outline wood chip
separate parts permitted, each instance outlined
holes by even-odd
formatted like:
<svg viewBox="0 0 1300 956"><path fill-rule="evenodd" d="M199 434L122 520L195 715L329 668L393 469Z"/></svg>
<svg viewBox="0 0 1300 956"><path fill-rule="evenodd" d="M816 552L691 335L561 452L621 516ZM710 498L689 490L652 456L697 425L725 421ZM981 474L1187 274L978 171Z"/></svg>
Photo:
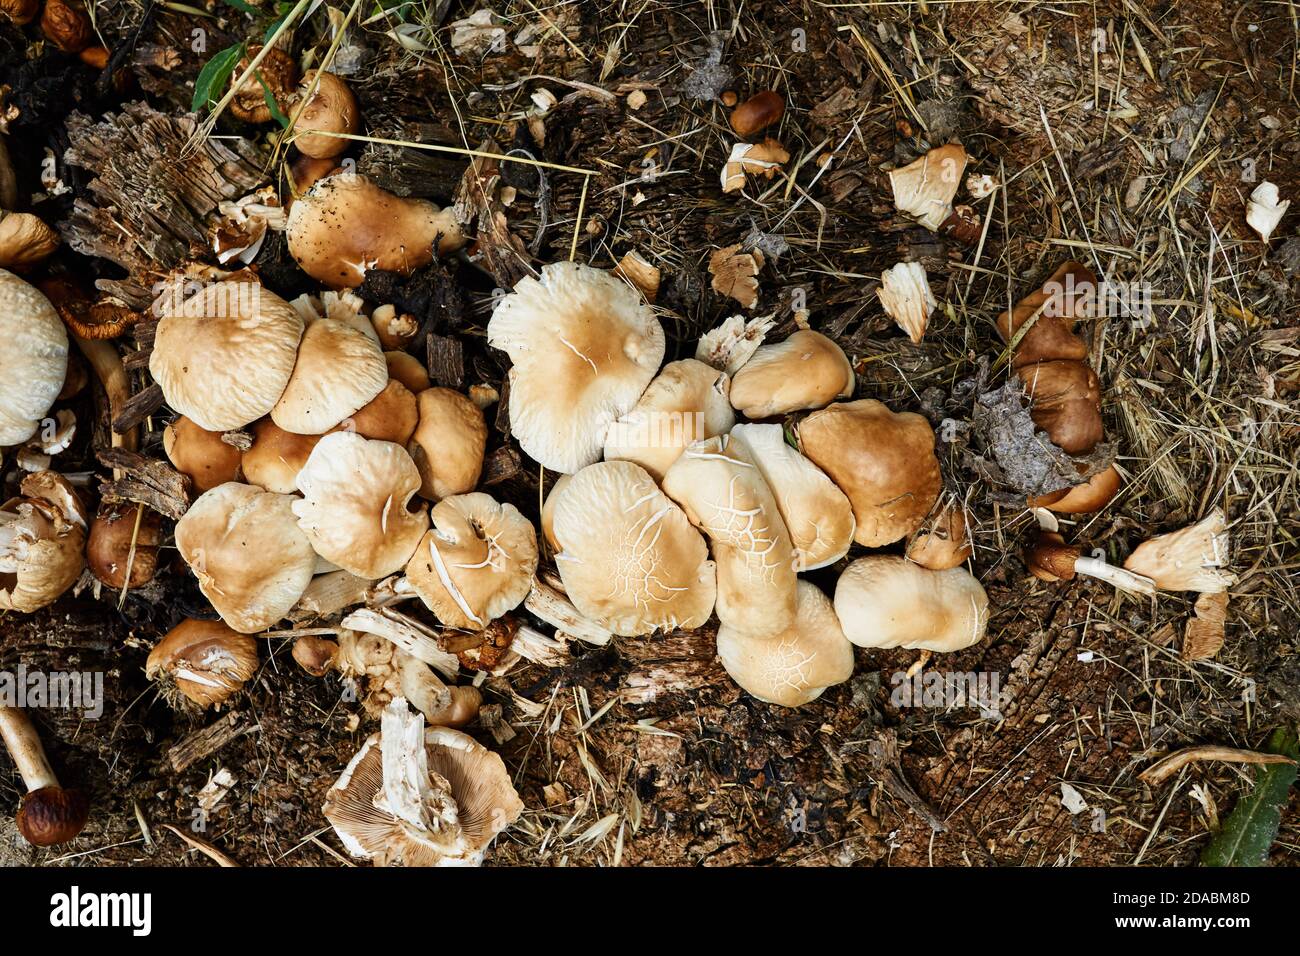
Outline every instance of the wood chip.
<svg viewBox="0 0 1300 956"><path fill-rule="evenodd" d="M168 750L167 759L175 773L180 773L196 763L216 753L229 743L243 734L256 727L241 727L242 715L231 712L208 726L184 738Z"/></svg>
<svg viewBox="0 0 1300 956"><path fill-rule="evenodd" d="M191 480L166 463L122 448L109 448L96 451L96 457L105 467L121 472L122 476L115 480L100 482L101 499L109 503L130 502L143 504L155 511L177 520L185 514L191 502Z"/></svg>

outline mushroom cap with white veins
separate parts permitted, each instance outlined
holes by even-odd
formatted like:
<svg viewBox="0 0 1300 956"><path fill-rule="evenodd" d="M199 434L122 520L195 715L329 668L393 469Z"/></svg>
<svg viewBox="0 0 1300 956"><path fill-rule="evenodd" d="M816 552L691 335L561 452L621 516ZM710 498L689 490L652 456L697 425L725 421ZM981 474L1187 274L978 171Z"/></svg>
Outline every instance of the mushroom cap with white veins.
<svg viewBox="0 0 1300 956"><path fill-rule="evenodd" d="M298 434L324 434L365 406L383 391L388 381L387 363L379 344L357 327L342 321L327 318L310 321L301 339L293 372L281 396L271 411L271 418L281 429Z"/></svg>
<svg viewBox="0 0 1300 956"><path fill-rule="evenodd" d="M829 566L844 556L853 544L855 521L849 499L822 470L785 441L783 427L777 424L740 424L731 429L731 436L745 445L772 493L791 538L799 572Z"/></svg>
<svg viewBox="0 0 1300 956"><path fill-rule="evenodd" d="M269 413L281 397L292 374L304 328L302 317L290 304L255 282L236 279L208 284L175 307L168 303L158 325L148 368L161 388L168 405L206 430L222 432L240 428Z"/></svg>
<svg viewBox="0 0 1300 956"><path fill-rule="evenodd" d="M726 373L695 359L686 359L667 364L653 380L632 410L611 424L605 438L604 453L605 460L629 460L641 465L659 482L686 446L693 442L729 432L735 423L735 416L728 397L730 380Z"/></svg>
<svg viewBox="0 0 1300 956"><path fill-rule="evenodd" d="M536 533L531 523L512 505L499 503L486 493L476 492L445 498L431 509L432 529L424 535L406 567L406 575L424 603L444 626L480 631L492 621L517 607L527 596L539 561Z"/></svg>
<svg viewBox="0 0 1300 956"><path fill-rule="evenodd" d="M17 445L30 439L62 389L67 370L69 344L67 332L56 310L40 291L11 272L0 269L0 339L5 343L0 349L0 447Z"/></svg>
<svg viewBox="0 0 1300 956"><path fill-rule="evenodd" d="M975 644L983 637L988 621L988 603L984 588L961 566L935 572L899 556L877 554L859 558L848 566L837 581L833 605L845 635L852 643L862 647L923 649L940 652L954 652Z"/></svg>
<svg viewBox="0 0 1300 956"><path fill-rule="evenodd" d="M174 527L176 547L194 573L203 592L228 626L242 633L257 633L283 618L296 603L313 577L317 556L293 516L291 496L269 492L247 484L227 482L201 495Z"/></svg>
<svg viewBox="0 0 1300 956"><path fill-rule="evenodd" d="M717 631L717 653L728 674L746 691L762 701L788 707L798 707L819 697L827 687L843 682L852 676L854 664L853 646L844 635L830 599L812 583L800 580L797 585L797 603L795 620L787 630L770 638L756 639L745 637L724 624Z"/></svg>
<svg viewBox="0 0 1300 956"><path fill-rule="evenodd" d="M793 623L796 605L796 564L793 546L774 496L744 444L725 435L690 445L667 473L662 490L682 507L690 521L710 538L717 569L717 612L719 621L750 637L766 637L781 633Z"/></svg>
<svg viewBox="0 0 1300 956"><path fill-rule="evenodd" d="M569 474L599 460L609 424L632 409L658 370L665 351L665 336L660 322L638 293L610 274L582 264L562 262L545 266L538 278L526 277L497 304L487 330L489 344L508 353L513 365L510 372L509 412L512 431L527 454L547 468Z"/></svg>
<svg viewBox="0 0 1300 956"><path fill-rule="evenodd" d="M716 593L715 568L704 540L681 509L658 488L648 472L630 461L598 462L557 483L547 501L543 520L557 548L556 563L568 597L581 614L617 634L633 637L658 630L691 629L704 625L713 611Z"/></svg>
<svg viewBox="0 0 1300 956"><path fill-rule="evenodd" d="M855 375L851 364L839 346L824 335L809 328L794 333L782 342L759 347L748 361L733 376L730 395L732 405L750 419L768 418L800 410L821 408L840 398L851 397L855 386Z"/></svg>
<svg viewBox="0 0 1300 956"><path fill-rule="evenodd" d="M412 554L428 526L428 516L423 505L413 512L406 507L421 485L418 470L407 451L395 443L365 438L353 432L342 431L325 435L316 445L295 481L303 497L291 506L301 528L317 553L333 564L362 578L377 579L402 569Z"/></svg>

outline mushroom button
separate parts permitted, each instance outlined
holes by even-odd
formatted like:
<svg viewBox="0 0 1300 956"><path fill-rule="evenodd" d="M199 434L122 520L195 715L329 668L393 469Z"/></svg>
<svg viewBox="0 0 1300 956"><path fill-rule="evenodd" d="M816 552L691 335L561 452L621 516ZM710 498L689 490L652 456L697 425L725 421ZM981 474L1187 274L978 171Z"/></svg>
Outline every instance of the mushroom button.
<svg viewBox="0 0 1300 956"><path fill-rule="evenodd" d="M307 98L294 125L293 143L303 155L315 159L332 159L344 152L351 143L348 138L321 134L355 134L359 126L359 119L357 103L346 82L332 72L312 70L304 75L297 91L298 99Z"/></svg>
<svg viewBox="0 0 1300 956"><path fill-rule="evenodd" d="M9 752L27 790L17 816L17 827L24 839L35 846L50 846L70 842L81 832L88 818L89 802L79 790L66 790L61 787L49 763L35 728L23 709L0 705L0 736Z"/></svg>
<svg viewBox="0 0 1300 956"><path fill-rule="evenodd" d="M835 610L846 637L860 647L920 649L941 652L957 651L973 645L983 637L988 620L987 596L981 584L963 568L933 571L894 555L872 555L852 561L837 581L834 599Z"/></svg>
<svg viewBox="0 0 1300 956"><path fill-rule="evenodd" d="M166 426L163 433L163 446L165 454L177 470L190 478L196 491L202 493L238 477L242 452L236 447L223 440L221 432L208 431L184 416L179 416L176 420Z"/></svg>

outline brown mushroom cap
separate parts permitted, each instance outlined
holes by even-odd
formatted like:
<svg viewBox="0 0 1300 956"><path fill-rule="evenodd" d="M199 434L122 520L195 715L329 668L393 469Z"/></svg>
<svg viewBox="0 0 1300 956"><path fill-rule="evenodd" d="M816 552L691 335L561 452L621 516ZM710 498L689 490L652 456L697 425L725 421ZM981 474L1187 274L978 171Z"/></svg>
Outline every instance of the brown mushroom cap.
<svg viewBox="0 0 1300 956"><path fill-rule="evenodd" d="M1100 382L1094 370L1081 361L1045 361L1021 367L1017 371L1031 399L1031 416L1034 422L1047 433L1053 443L1069 454L1083 454L1095 447L1104 435L1100 403Z"/></svg>
<svg viewBox="0 0 1300 956"><path fill-rule="evenodd" d="M0 268L23 272L29 271L53 254L60 244L60 235L41 219L33 214L0 211Z"/></svg>
<svg viewBox="0 0 1300 956"><path fill-rule="evenodd" d="M952 652L971 646L983 637L988 620L987 596L979 582L962 567L935 572L895 555L872 555L854 560L838 579L833 605L847 639L861 647L925 649L940 652Z"/></svg>
<svg viewBox="0 0 1300 956"><path fill-rule="evenodd" d="M253 44L231 74L229 86L237 91L230 103L231 113L244 121L258 124L268 122L273 118L273 110L267 100L268 92L279 110L287 102L297 83L299 71L294 58L276 47L266 52L256 72L240 85L235 85L263 48L261 44Z"/></svg>
<svg viewBox="0 0 1300 956"><path fill-rule="evenodd" d="M909 539L906 551L907 558L924 567L934 570L943 570L963 564L974 553L967 525L964 508L960 503L949 501L938 509Z"/></svg>
<svg viewBox="0 0 1300 956"><path fill-rule="evenodd" d="M488 430L483 413L467 396L450 389L435 386L416 395L419 421L407 447L421 475L420 496L433 501L472 491L478 484L484 459Z"/></svg>
<svg viewBox="0 0 1300 956"><path fill-rule="evenodd" d="M734 376L731 384L730 397L732 405L750 419L762 419L801 410L822 408L837 399L851 396L855 386L855 376L851 364L839 346L824 335L809 328L794 333L783 342L759 347Z"/></svg>
<svg viewBox="0 0 1300 956"><path fill-rule="evenodd" d="M1107 505L1118 492L1121 482L1119 471L1112 465L1106 469L1094 475L1085 482L1063 491L1030 499L1029 508L1045 507L1054 512L1065 514L1089 514L1097 512Z"/></svg>
<svg viewBox="0 0 1300 956"><path fill-rule="evenodd" d="M89 816L89 800L82 791L74 789L66 790L56 785L31 791L25 795L16 819L17 828L24 838L35 846L48 847L70 842L82 831Z"/></svg>
<svg viewBox="0 0 1300 956"><path fill-rule="evenodd" d="M281 396L271 411L271 417L280 428L300 434L322 434L334 428L379 395L388 383L387 363L376 340L357 327L336 319L324 318L310 322L301 340L293 372Z"/></svg>
<svg viewBox="0 0 1300 956"><path fill-rule="evenodd" d="M139 505L112 509L96 517L91 525L86 547L86 564L99 581L111 588L119 589L127 586L129 566L129 588L140 587L152 580L156 572L159 547L162 543L161 516L156 512Z"/></svg>
<svg viewBox="0 0 1300 956"><path fill-rule="evenodd" d="M293 143L303 155L316 159L329 159L339 156L351 145L351 140L339 137L318 135L324 133L356 134L359 124L359 112L356 101L347 83L332 72L311 70L304 75L298 89L298 95L303 98L312 93L295 121Z"/></svg>
<svg viewBox="0 0 1300 956"><path fill-rule="evenodd" d="M163 433L163 445L165 454L176 469L191 478L195 492L202 493L238 477L242 453L238 448L222 440L222 432L207 431L182 414L166 426Z"/></svg>
<svg viewBox="0 0 1300 956"><path fill-rule="evenodd" d="M47 470L26 476L20 487L21 496L0 505L0 610L32 612L51 604L78 580L84 566L83 550L87 529L87 516L71 485L63 477Z"/></svg>
<svg viewBox="0 0 1300 956"><path fill-rule="evenodd" d="M258 664L257 641L252 637L237 632L219 621L206 621L187 618L167 633L149 654L146 664L146 676L152 681L164 677L187 699L203 708L219 705L240 689L256 672Z"/></svg>
<svg viewBox="0 0 1300 956"><path fill-rule="evenodd" d="M340 424L337 429L354 431L366 437L406 445L414 434L420 419L416 396L399 381L390 379L382 391L372 400Z"/></svg>
<svg viewBox="0 0 1300 956"><path fill-rule="evenodd" d="M1075 565L1081 554L1081 548L1066 543L1064 537L1058 533L1040 530L1033 546L1026 555L1026 564L1031 573L1039 579L1050 582L1071 580L1076 576Z"/></svg>
<svg viewBox="0 0 1300 956"><path fill-rule="evenodd" d="M62 389L68 366L68 335L57 311L40 291L12 273L0 269L0 339L5 343L0 350L0 447L20 444L30 439Z"/></svg>
<svg viewBox="0 0 1300 956"><path fill-rule="evenodd" d="M804 454L827 473L851 501L856 521L855 542L867 547L880 547L899 540L921 526L942 489L942 479L934 448L934 433L925 418L915 413L895 413L878 400L866 399L848 403L837 403L808 416L799 424L799 445Z"/></svg>
<svg viewBox="0 0 1300 956"><path fill-rule="evenodd" d="M408 353L399 351L385 351L385 357L390 378L400 382L415 395L430 388L431 382L428 372L420 361Z"/></svg>
<svg viewBox="0 0 1300 956"><path fill-rule="evenodd" d="M285 431L268 418L258 422L253 427L254 441L250 447L242 453L241 466L244 480L248 483L279 494L291 495L297 492L297 477L322 435L302 435Z"/></svg>

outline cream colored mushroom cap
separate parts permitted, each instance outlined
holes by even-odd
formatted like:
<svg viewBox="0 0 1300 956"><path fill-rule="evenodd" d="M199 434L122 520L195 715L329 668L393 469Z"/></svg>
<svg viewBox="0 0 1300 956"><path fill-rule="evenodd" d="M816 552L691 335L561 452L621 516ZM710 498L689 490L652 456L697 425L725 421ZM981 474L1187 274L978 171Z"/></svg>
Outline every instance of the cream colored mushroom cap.
<svg viewBox="0 0 1300 956"><path fill-rule="evenodd" d="M422 477L420 493L425 498L436 501L447 497L472 491L478 483L484 460L488 431L483 412L466 396L449 388L433 387L420 392L416 397L420 422L407 446Z"/></svg>
<svg viewBox="0 0 1300 956"><path fill-rule="evenodd" d="M681 509L658 488L648 472L632 462L617 461L592 464L557 484L547 500L548 524L558 550L556 564L570 601L584 615L617 634L629 636L703 626L713 611L716 593L715 568L704 540Z"/></svg>
<svg viewBox="0 0 1300 956"><path fill-rule="evenodd" d="M271 418L281 429L298 434L324 434L364 407L383 391L388 381L388 368L382 350L376 341L354 326L334 319L317 319L308 325L299 345L293 372L281 396L271 411Z"/></svg>
<svg viewBox="0 0 1300 956"><path fill-rule="evenodd" d="M740 424L731 429L733 439L742 442L771 490L794 547L798 571L817 569L833 563L846 555L852 545L856 525L850 501L825 473L785 440L783 427L777 424Z"/></svg>
<svg viewBox="0 0 1300 956"><path fill-rule="evenodd" d="M174 527L177 549L196 575L202 591L227 625L242 634L259 632L285 617L311 581L317 557L294 519L290 496L268 492L247 484L227 482L201 495Z"/></svg>
<svg viewBox="0 0 1300 956"><path fill-rule="evenodd" d="M821 408L840 398L852 396L856 381L852 366L840 347L824 335L809 328L794 333L782 342L759 347L733 378L730 395L732 405L750 419L762 419L801 410Z"/></svg>
<svg viewBox="0 0 1300 956"><path fill-rule="evenodd" d="M800 580L797 585L796 617L788 629L773 637L756 639L745 636L724 625L718 627L717 653L728 674L746 691L760 700L786 707L798 707L819 697L827 687L843 682L852 676L854 664L853 646L843 634L831 600L812 583Z"/></svg>
<svg viewBox="0 0 1300 956"><path fill-rule="evenodd" d="M695 359L687 359L666 364L631 410L611 424L605 438L604 453L605 460L627 460L638 463L659 482L686 446L696 441L727 433L735 423L735 416L728 397L730 381L726 373Z"/></svg>
<svg viewBox="0 0 1300 956"><path fill-rule="evenodd" d="M509 406L511 429L525 452L548 469L570 474L600 458L609 424L632 409L659 368L665 349L664 331L654 313L637 292L607 272L576 263L562 262L544 266L539 278L525 277L496 307L487 329L489 344L506 352L511 360Z"/></svg>
<svg viewBox="0 0 1300 956"><path fill-rule="evenodd" d="M870 555L853 561L838 578L833 604L846 638L861 647L925 649L940 652L954 652L973 645L983 637L988 621L988 600L982 585L961 566L935 572L895 555Z"/></svg>
<svg viewBox="0 0 1300 956"><path fill-rule="evenodd" d="M535 528L513 505L500 503L484 492L477 492L445 498L431 509L432 529L423 537L406 567L406 575L423 602L445 626L480 631L492 621L517 607L529 593L539 558Z"/></svg>
<svg viewBox="0 0 1300 956"><path fill-rule="evenodd" d="M279 400L292 374L304 328L302 317L290 304L254 282L235 280L210 284L165 313L158 323L149 369L169 405L207 431L224 432L242 427L269 413Z"/></svg>
<svg viewBox="0 0 1300 956"><path fill-rule="evenodd" d="M743 443L724 435L690 445L668 472L663 482L663 491L683 508L689 520L709 537L717 569L717 612L719 620L742 634L756 637L776 635L792 625L796 604L795 552L774 496Z"/></svg>
<svg viewBox="0 0 1300 956"><path fill-rule="evenodd" d="M40 291L11 272L0 269L0 340L4 343L0 350L0 447L21 444L34 435L41 420L52 406L63 386L67 369L69 342L65 327L56 310Z"/></svg>
<svg viewBox="0 0 1300 956"><path fill-rule="evenodd" d="M20 485L21 496L0 505L0 609L29 613L50 605L78 580L85 565L84 555L87 532L87 515L71 484L62 476L50 471L29 474Z"/></svg>
<svg viewBox="0 0 1300 956"><path fill-rule="evenodd" d="M1155 537L1139 545L1124 563L1125 569L1149 578L1161 589L1179 591L1197 591L1203 593L1215 593L1224 591L1237 581L1237 576L1226 567L1230 560L1230 543L1224 513L1217 508L1200 521L1176 531Z"/></svg>
<svg viewBox="0 0 1300 956"><path fill-rule="evenodd" d="M423 504L414 512L406 507L420 486L419 474L409 454L399 444L367 439L355 433L343 431L329 434L319 440L295 481L303 497L291 506L301 529L319 556L360 577L377 579L400 570L410 558L428 527L428 516Z"/></svg>

